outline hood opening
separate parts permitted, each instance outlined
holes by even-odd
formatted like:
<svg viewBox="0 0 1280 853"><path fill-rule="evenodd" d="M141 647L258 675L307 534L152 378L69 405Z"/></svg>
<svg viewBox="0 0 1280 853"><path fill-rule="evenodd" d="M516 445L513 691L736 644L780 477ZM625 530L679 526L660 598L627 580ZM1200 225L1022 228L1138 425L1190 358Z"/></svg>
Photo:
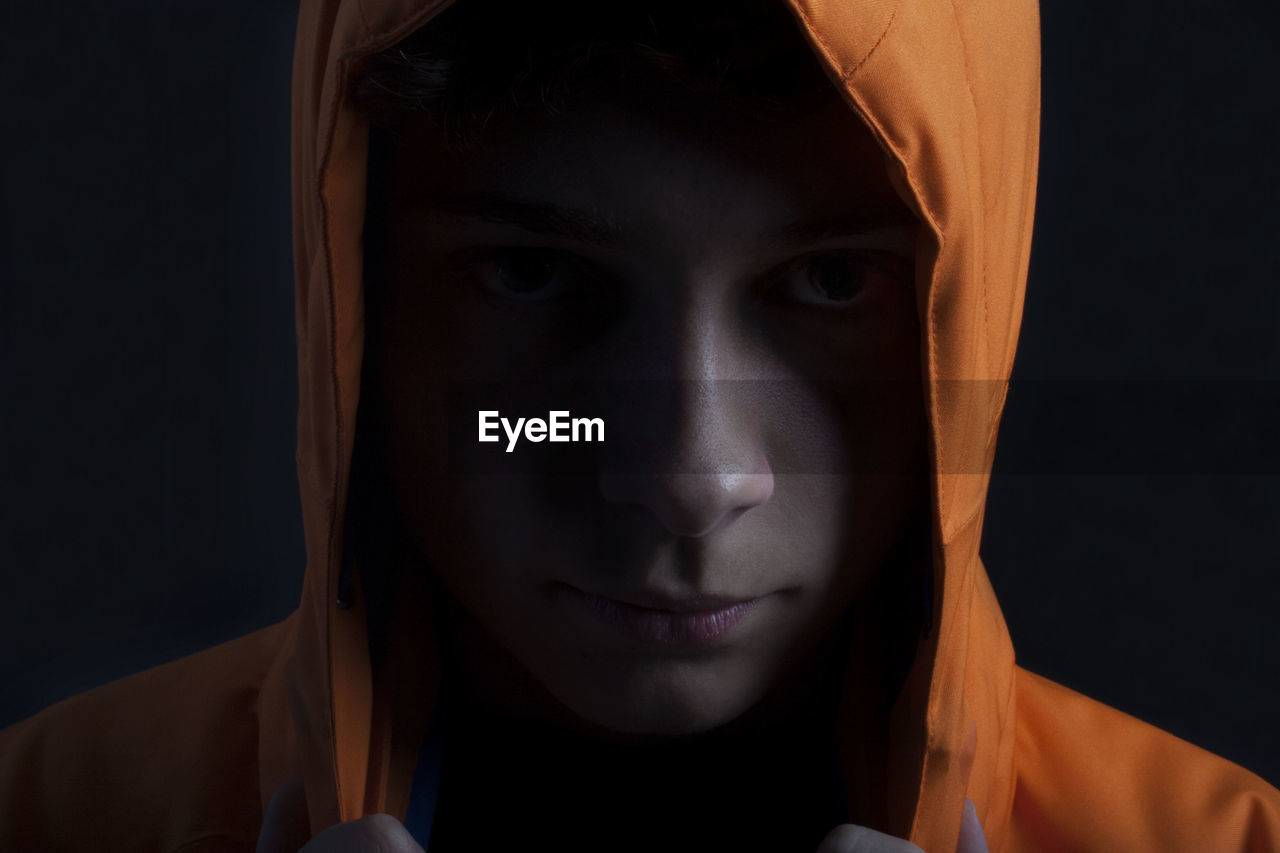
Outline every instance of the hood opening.
<svg viewBox="0 0 1280 853"><path fill-rule="evenodd" d="M1034 199L1039 109L1038 19L1033 1L999 0L981 4L886 0L855 4L778 0L794 15L820 63L880 143L895 187L924 223L917 255L917 287L929 422L932 572L927 592L927 629L894 713L894 778L889 780L892 828L928 850L953 848L964 796L974 799L994 850L1012 802L1012 648L977 552L987 481L1020 319ZM430 669L434 650L421 644L400 655L407 637L385 635L374 626L398 626L397 609L416 594L429 602L430 590L404 591L414 580L401 573L390 586L360 575L363 560L399 567L404 555L377 553L390 539L378 532L376 469L364 448L373 423L360 392L364 370L363 224L370 138L368 125L347 90L361 60L401 40L449 4L392 0L305 0L300 14L294 76L294 206L300 385L298 463L309 564L290 673L299 743L315 829L374 810L402 810L410 768L402 765L426 724L407 710L380 707L371 660ZM381 652L394 642L396 661Z"/></svg>

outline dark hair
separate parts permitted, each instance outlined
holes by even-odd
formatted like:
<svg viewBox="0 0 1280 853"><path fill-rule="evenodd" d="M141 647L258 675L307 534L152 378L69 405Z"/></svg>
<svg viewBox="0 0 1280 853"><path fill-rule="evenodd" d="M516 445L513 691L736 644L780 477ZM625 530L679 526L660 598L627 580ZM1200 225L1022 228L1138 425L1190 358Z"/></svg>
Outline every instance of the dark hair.
<svg viewBox="0 0 1280 853"><path fill-rule="evenodd" d="M353 96L377 127L393 130L408 116L424 113L455 145L470 146L496 114L535 108L554 113L591 98L666 106L685 98L710 98L756 116L804 110L831 99L836 89L801 35L797 23L781 0L552 0L535 3L524 0L459 0L399 44L366 59L353 80Z"/></svg>

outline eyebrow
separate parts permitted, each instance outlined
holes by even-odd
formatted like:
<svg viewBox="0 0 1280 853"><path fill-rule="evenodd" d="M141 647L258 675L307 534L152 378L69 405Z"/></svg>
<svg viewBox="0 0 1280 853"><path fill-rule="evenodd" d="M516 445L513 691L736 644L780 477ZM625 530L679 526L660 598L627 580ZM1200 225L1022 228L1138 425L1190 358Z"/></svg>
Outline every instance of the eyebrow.
<svg viewBox="0 0 1280 853"><path fill-rule="evenodd" d="M870 214L802 221L789 224L779 229L770 236L771 241L778 243L803 243L818 242L846 237L871 234L888 230L898 230L903 228L912 227L916 224L914 219L907 220L901 217L887 218Z"/></svg>
<svg viewBox="0 0 1280 853"><path fill-rule="evenodd" d="M424 206L460 217L515 226L530 232L556 236L613 248L624 241L622 230L614 217L592 208L578 208L540 200L532 200L500 194L485 194L476 196L432 196L421 200ZM794 222L777 229L761 241L774 245L816 242L872 233L882 229L916 224L914 218L906 222L900 217L886 219L871 212L852 215Z"/></svg>
<svg viewBox="0 0 1280 853"><path fill-rule="evenodd" d="M428 206L457 216L510 225L532 232L552 235L605 246L614 246L622 241L622 232L615 219L596 210L575 208L542 201L535 201L501 195L484 195L464 197L432 197L423 201Z"/></svg>

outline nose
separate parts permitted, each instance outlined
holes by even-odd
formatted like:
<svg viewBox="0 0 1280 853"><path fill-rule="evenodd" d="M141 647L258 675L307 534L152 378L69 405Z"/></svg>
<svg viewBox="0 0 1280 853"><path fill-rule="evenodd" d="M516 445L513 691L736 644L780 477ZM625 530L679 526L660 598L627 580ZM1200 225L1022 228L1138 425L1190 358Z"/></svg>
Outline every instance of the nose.
<svg viewBox="0 0 1280 853"><path fill-rule="evenodd" d="M624 415L621 429L615 429L597 462L598 490L606 501L643 508L670 534L683 537L703 537L725 526L749 510L768 502L774 490L774 479L762 439L760 402L751 381L740 379L742 365L725 336L718 334L713 323L693 312L684 316L683 332L644 349L650 377L657 369L658 378L613 384L623 390L619 414Z"/></svg>

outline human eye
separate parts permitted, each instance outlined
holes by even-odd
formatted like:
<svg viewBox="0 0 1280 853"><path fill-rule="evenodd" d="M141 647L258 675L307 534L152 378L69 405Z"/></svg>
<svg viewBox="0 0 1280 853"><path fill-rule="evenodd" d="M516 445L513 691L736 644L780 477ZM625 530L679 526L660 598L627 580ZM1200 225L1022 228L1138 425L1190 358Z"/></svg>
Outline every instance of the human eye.
<svg viewBox="0 0 1280 853"><path fill-rule="evenodd" d="M886 251L861 249L857 250L831 250L809 255L790 265L783 271L774 291L774 296L789 302L830 309L849 309L861 303L866 296L877 288L888 286L905 278L907 265L904 259Z"/></svg>
<svg viewBox="0 0 1280 853"><path fill-rule="evenodd" d="M568 252L540 247L503 247L486 250L468 260L462 267L486 291L495 296L510 300L524 302L548 301L570 296L581 286L585 271L583 262Z"/></svg>

